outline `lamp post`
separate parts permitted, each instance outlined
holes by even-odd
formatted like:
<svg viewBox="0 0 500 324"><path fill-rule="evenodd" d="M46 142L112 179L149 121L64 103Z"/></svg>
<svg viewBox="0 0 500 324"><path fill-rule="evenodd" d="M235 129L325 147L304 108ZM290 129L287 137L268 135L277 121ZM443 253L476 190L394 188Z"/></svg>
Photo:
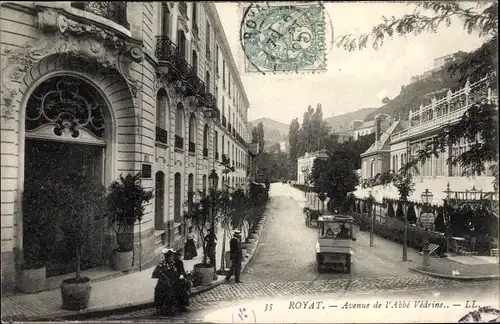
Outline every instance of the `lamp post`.
<svg viewBox="0 0 500 324"><path fill-rule="evenodd" d="M373 211L372 202L373 198L372 194L372 190L369 190L369 195L367 201L367 207L368 215L370 218L371 223L370 234L370 247L373 247L374 245L374 229L375 219Z"/></svg>
<svg viewBox="0 0 500 324"><path fill-rule="evenodd" d="M432 227L432 223L434 219L434 214L427 212L420 214L420 220L421 226L425 229L423 243L423 256L422 263L420 268L424 270L430 270L429 246L428 235L428 230ZM424 189L426 190L421 194L421 198L425 208L427 209L432 201L434 195L428 189Z"/></svg>

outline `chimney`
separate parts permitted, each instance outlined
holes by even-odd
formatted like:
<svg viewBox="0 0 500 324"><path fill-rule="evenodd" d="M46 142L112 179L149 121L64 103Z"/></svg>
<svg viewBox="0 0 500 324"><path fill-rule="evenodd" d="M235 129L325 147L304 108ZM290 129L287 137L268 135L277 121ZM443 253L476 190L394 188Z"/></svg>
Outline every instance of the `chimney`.
<svg viewBox="0 0 500 324"><path fill-rule="evenodd" d="M378 115L376 116L375 117L375 148L378 149L381 135L381 119L379 115Z"/></svg>

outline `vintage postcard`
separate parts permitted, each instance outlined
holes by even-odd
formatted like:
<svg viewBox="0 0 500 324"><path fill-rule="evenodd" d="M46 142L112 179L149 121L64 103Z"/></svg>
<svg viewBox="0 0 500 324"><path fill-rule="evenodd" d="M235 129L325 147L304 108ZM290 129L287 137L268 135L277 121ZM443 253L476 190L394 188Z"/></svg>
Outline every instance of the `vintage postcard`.
<svg viewBox="0 0 500 324"><path fill-rule="evenodd" d="M1 94L1 134L2 322L55 321L221 323L399 323L500 322L498 153L498 1L375 1L173 2L1 1L0 6Z"/></svg>

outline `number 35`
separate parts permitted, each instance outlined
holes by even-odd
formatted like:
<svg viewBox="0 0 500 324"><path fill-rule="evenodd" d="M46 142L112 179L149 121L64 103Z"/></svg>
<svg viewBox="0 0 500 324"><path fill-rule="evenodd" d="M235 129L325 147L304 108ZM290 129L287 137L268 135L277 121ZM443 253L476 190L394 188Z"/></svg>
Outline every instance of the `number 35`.
<svg viewBox="0 0 500 324"><path fill-rule="evenodd" d="M265 310L263 311L272 311L272 308L273 304L265 304Z"/></svg>

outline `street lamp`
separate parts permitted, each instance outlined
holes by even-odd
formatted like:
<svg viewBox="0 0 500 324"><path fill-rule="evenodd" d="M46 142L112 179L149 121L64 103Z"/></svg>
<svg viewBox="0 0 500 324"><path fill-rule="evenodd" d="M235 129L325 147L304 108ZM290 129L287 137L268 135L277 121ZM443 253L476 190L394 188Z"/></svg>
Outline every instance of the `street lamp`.
<svg viewBox="0 0 500 324"><path fill-rule="evenodd" d="M375 220L375 216L373 212L373 208L372 205L373 201L372 190L369 190L369 195L367 199L367 207L368 215L370 218L371 223L370 234L370 247L373 247L374 245L374 230Z"/></svg>
<svg viewBox="0 0 500 324"><path fill-rule="evenodd" d="M428 230L432 228L432 224L434 220L434 214L427 211L430 204L433 198L433 194L428 189L424 189L426 190L421 194L421 198L423 203L427 210L420 215L420 222L421 226L425 229L424 235L423 246L423 256L422 263L420 268L424 270L430 270L429 246L428 235Z"/></svg>
<svg viewBox="0 0 500 324"><path fill-rule="evenodd" d="M218 187L218 182L219 178L214 168L209 175L209 179L210 199L210 212L211 222L212 234L215 235L215 213L216 195L216 191ZM214 277L215 281L217 279L215 259L215 254L214 257L214 265L213 263L214 271ZM212 238L210 239L214 239L216 238Z"/></svg>

